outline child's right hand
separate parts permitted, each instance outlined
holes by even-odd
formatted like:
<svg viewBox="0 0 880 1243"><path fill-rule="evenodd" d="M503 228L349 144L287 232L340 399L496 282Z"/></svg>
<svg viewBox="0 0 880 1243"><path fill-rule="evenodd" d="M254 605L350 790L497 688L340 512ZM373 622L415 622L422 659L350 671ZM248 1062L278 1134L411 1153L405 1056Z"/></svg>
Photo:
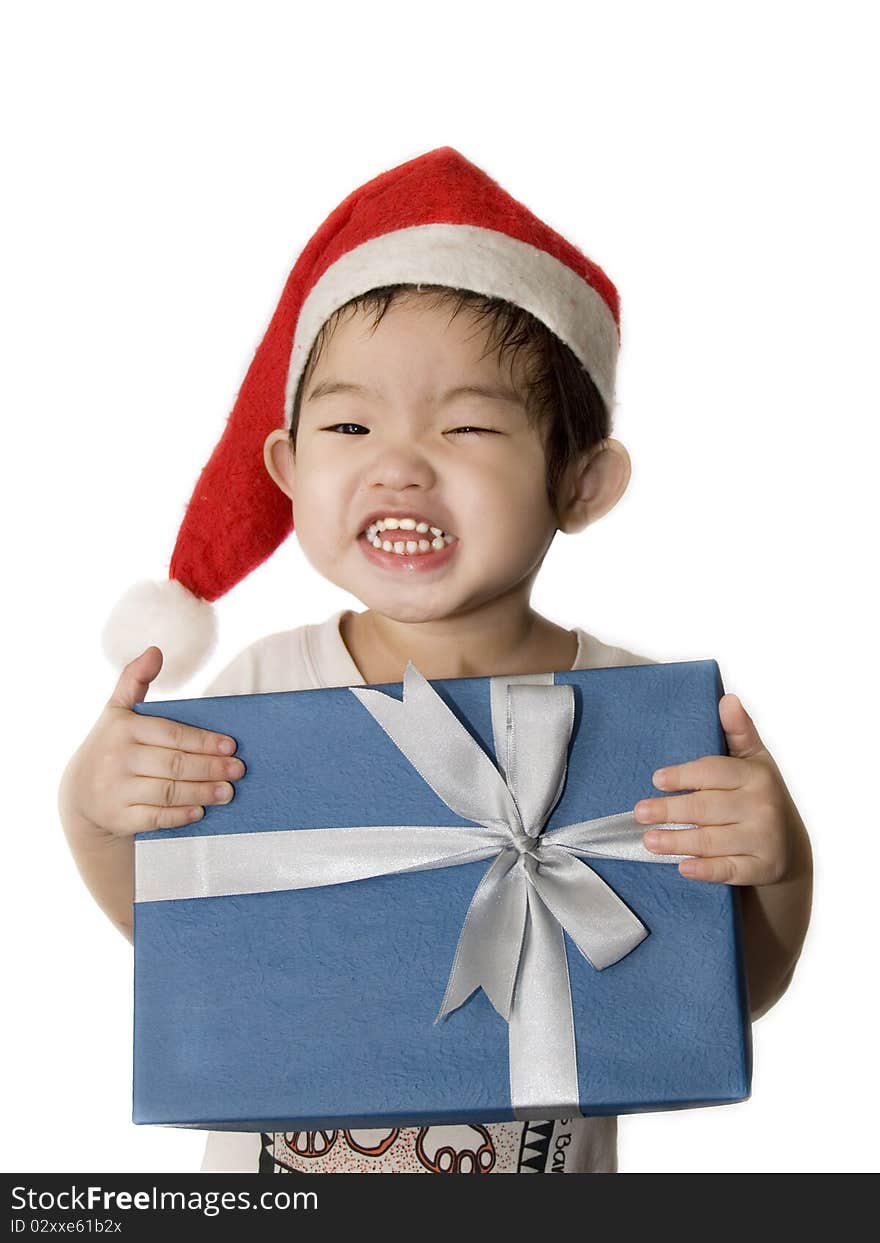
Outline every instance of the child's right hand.
<svg viewBox="0 0 880 1243"><path fill-rule="evenodd" d="M244 763L233 755L237 743L227 736L158 717L135 714L133 704L144 701L150 684L160 673L163 658L161 650L153 645L123 668L115 688L97 722L68 765L63 778L63 803L102 835L129 837L146 830L179 827L203 817L205 805L227 803L233 798L233 782L244 774Z"/></svg>

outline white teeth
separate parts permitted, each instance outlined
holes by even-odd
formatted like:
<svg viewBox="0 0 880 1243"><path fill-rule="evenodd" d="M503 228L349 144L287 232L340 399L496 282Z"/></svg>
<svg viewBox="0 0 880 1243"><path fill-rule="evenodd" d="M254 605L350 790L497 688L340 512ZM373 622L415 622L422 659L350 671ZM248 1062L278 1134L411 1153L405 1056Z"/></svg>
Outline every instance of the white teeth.
<svg viewBox="0 0 880 1243"><path fill-rule="evenodd" d="M440 551L455 541L455 537L438 527L430 526L426 521L419 521L413 518L387 518L374 520L365 531L366 540L375 548L400 555ZM430 532L432 539L387 540L382 538L382 533L388 530L414 531L423 536Z"/></svg>
<svg viewBox="0 0 880 1243"><path fill-rule="evenodd" d="M447 534L440 528L431 526L425 521L418 521L412 518L404 518L400 519L389 517L388 518L375 520L369 525L366 531L367 537L371 539L376 534L389 530L399 530L416 531L420 534L426 534L430 532L434 537Z"/></svg>

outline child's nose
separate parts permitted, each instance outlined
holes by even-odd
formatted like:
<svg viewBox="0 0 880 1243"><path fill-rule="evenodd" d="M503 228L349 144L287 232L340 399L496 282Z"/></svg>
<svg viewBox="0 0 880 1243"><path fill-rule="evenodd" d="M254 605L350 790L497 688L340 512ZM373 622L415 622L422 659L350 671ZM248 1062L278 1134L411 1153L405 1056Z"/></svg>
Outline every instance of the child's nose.
<svg viewBox="0 0 880 1243"><path fill-rule="evenodd" d="M365 482L368 486L380 486L392 491L399 491L411 486L430 487L435 480L435 470L428 455L415 444L389 445L379 450L368 466Z"/></svg>

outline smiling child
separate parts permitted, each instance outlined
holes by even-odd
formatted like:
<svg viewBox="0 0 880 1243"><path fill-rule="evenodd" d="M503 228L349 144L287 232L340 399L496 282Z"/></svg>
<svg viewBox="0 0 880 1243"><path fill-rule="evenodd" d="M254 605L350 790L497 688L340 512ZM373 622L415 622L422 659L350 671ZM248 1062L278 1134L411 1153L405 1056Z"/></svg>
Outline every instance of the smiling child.
<svg viewBox="0 0 880 1243"><path fill-rule="evenodd" d="M652 662L581 630L557 625L530 608L532 586L556 533L577 533L612 509L627 487L631 466L625 447L610 436L619 324L617 292L603 271L451 148L440 148L389 171L356 190L324 222L297 261L220 440L192 495L171 562L168 584L139 584L111 620L105 640L123 672L103 712L65 771L58 800L65 832L86 885L119 929L132 938L133 834L192 823L208 805L229 801L244 770L232 739L132 711L151 685L166 687L192 674L215 642L210 604L269 556L293 528L314 569L365 606L256 640L229 664L204 693L224 695L401 681L409 660L429 679L508 675ZM753 1020L773 1006L790 982L809 923L812 865L808 835L783 781L738 697L727 694L718 705L730 755L696 757L654 776L659 789L691 793L643 801L635 812L645 822L673 821L697 827L644 836L647 847L695 857L678 865L694 882L742 885L743 937ZM209 1133L203 1171L594 1172L617 1170L616 1117L577 1117L553 1121L267 1134ZM165 628L165 607L177 608L176 628Z"/></svg>

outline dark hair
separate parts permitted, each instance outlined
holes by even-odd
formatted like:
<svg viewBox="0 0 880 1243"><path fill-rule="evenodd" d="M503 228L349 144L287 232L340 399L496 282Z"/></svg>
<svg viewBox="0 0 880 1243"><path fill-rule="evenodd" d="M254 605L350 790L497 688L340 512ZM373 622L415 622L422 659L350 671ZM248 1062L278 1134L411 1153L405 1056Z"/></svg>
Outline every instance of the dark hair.
<svg viewBox="0 0 880 1243"><path fill-rule="evenodd" d="M532 424L540 429L546 457L546 490L553 512L557 514L558 488L567 466L610 435L611 416L591 377L568 346L532 314L504 300L461 289L435 285L398 284L374 288L354 298L336 310L322 326L308 358L294 398L289 439L292 450L295 445L302 395L323 350L344 312L355 309L374 310L373 332L392 303L412 293L430 292L436 295L435 306L453 303L451 319L466 307L488 331L489 343L482 357L497 351L499 358L511 351L511 367L521 349L525 351L524 385L526 412Z"/></svg>

